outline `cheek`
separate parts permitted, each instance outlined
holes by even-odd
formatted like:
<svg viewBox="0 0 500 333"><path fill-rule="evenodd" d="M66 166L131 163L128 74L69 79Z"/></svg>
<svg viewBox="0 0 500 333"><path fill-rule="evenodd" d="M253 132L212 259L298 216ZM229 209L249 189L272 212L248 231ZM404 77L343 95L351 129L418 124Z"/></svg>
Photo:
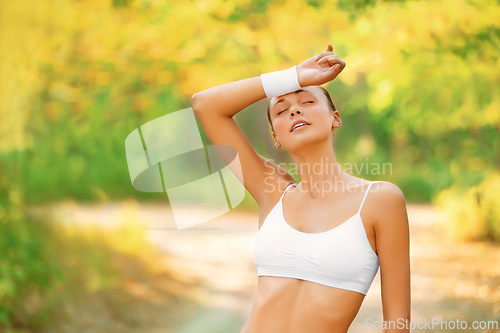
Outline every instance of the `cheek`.
<svg viewBox="0 0 500 333"><path fill-rule="evenodd" d="M284 117L276 117L273 122L273 126L275 130L276 134L280 135L278 134L285 132L289 132L288 125L289 127L289 122L286 121Z"/></svg>
<svg viewBox="0 0 500 333"><path fill-rule="evenodd" d="M307 118L313 123L318 126L325 125L328 127L330 126L330 114L327 112L322 108L314 108L316 109L311 109L307 115Z"/></svg>

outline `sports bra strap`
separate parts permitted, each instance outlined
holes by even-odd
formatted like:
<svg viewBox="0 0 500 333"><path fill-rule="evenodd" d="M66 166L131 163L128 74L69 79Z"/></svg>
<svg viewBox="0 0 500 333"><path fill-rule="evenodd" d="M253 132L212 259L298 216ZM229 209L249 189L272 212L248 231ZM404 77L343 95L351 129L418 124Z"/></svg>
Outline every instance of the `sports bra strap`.
<svg viewBox="0 0 500 333"><path fill-rule="evenodd" d="M279 201L283 201L282 200L289 187L293 185L297 185L294 183L290 183L286 188L282 195L281 196L279 200Z"/></svg>
<svg viewBox="0 0 500 333"><path fill-rule="evenodd" d="M365 201L368 193L374 181L371 181L369 184L364 196L361 203L357 213L358 215L361 211Z"/></svg>

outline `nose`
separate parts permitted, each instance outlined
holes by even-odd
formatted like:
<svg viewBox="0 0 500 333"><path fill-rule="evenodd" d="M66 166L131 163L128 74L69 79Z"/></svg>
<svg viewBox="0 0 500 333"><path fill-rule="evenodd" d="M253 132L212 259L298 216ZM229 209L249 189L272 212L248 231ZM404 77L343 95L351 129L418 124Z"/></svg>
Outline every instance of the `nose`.
<svg viewBox="0 0 500 333"><path fill-rule="evenodd" d="M297 115L301 114L301 111L297 109L295 110L291 110L290 115L292 118L295 114Z"/></svg>

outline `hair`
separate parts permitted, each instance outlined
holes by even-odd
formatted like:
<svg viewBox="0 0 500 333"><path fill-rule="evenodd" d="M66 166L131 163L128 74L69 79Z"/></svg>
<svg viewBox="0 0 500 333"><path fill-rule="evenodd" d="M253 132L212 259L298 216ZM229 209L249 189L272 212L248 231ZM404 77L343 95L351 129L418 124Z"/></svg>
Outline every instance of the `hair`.
<svg viewBox="0 0 500 333"><path fill-rule="evenodd" d="M329 107L331 111L337 111L335 106L329 93L323 86L318 86L323 93L326 97ZM274 132L274 129L271 121L270 114L270 105L269 103L267 110L267 115L268 121L272 131Z"/></svg>

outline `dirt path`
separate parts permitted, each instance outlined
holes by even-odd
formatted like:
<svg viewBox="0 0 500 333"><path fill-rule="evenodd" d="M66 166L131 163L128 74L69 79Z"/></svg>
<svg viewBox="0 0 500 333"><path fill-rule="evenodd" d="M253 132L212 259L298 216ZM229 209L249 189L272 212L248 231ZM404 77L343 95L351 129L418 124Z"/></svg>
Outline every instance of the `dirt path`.
<svg viewBox="0 0 500 333"><path fill-rule="evenodd" d="M191 293L196 304L188 315L179 315L178 323L169 327L135 327L133 332L154 332L195 333L200 332L239 333L249 315L257 280L253 254L253 245L257 230L257 215L252 213L232 212L213 221L185 230L175 230L171 212L162 205L136 204L132 216L145 224L148 238L166 255L170 267L182 273L186 279L201 279L202 283L192 288ZM431 205L410 205L408 209L411 231L412 300L412 322L423 325L427 321L442 319L440 323L425 327L425 332L461 332L458 328L446 330L443 321L467 321L471 326L473 321L500 321L500 247L482 243L466 244L456 244L443 240L444 231L436 225L436 215ZM47 209L52 209L58 219L67 223L86 223L115 224L123 220L123 204L109 204L104 206L64 205L54 205ZM349 332L381 332L366 325L366 320L382 320L379 273L377 275ZM165 322L164 313L175 313L176 309L171 307L149 314L151 324ZM468 329L467 332L496 332L492 329ZM129 206L126 213L130 219L131 210ZM164 317L155 319L155 315Z"/></svg>

